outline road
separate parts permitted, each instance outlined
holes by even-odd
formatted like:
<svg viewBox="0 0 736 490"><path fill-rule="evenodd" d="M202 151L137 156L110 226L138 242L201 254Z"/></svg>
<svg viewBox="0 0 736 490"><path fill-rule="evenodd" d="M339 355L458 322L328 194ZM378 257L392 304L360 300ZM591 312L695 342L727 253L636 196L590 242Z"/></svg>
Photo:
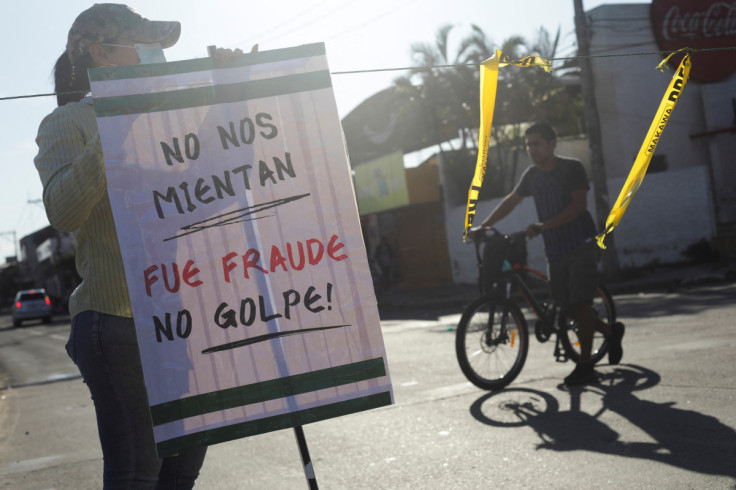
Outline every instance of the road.
<svg viewBox="0 0 736 490"><path fill-rule="evenodd" d="M404 312L398 317L383 316L382 325L396 401L393 406L309 425L304 428L321 489L355 489L592 488L736 488L736 377L736 283L614 297L620 318L627 324L623 362L618 366L599 365L600 384L569 391L559 384L573 365L553 361L554 342L540 344L533 340L526 365L517 380L505 390L491 394L475 388L462 377L454 355L454 328L459 316L456 312ZM63 350L69 323L61 319L49 326L38 324L12 329L8 317L0 319L0 489L101 489L101 462L91 399ZM285 430L212 446L197 486L204 489L288 489L307 488L292 430Z"/></svg>

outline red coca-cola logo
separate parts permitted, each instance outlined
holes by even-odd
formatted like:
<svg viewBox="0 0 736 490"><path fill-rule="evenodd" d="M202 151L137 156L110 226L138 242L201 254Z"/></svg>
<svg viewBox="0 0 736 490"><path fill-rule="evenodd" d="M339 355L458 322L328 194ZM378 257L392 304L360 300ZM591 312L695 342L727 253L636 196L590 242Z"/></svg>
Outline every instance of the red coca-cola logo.
<svg viewBox="0 0 736 490"><path fill-rule="evenodd" d="M654 34L660 48L667 51L688 47L695 49L718 48L736 46L736 0L653 0L651 9ZM713 82L723 80L736 70L736 51L714 51L712 52L695 52L692 57L691 79L703 82ZM682 54L671 58L671 64L676 67L682 59Z"/></svg>

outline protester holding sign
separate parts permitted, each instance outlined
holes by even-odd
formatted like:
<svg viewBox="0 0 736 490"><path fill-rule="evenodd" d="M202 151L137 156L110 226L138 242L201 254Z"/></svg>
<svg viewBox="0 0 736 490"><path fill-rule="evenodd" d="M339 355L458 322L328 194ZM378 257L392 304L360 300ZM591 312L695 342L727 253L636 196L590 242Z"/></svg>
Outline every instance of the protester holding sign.
<svg viewBox="0 0 736 490"><path fill-rule="evenodd" d="M156 22L145 19L128 7L120 4L96 4L78 16L70 29L66 49L55 65L55 85L59 107L42 121L36 141L40 149L34 161L44 188L43 199L49 221L58 230L74 233L77 245L76 268L83 281L72 295L69 302L72 325L67 351L80 370L94 400L104 461L104 488L192 488L203 462L207 448L196 448L159 460L154 441L151 418L137 345L136 334L119 244L109 202L103 156L92 100L88 95L90 85L87 73L88 67L121 66L164 61L163 50L176 43L180 34L180 22ZM231 57L241 52L225 50L218 54Z"/></svg>

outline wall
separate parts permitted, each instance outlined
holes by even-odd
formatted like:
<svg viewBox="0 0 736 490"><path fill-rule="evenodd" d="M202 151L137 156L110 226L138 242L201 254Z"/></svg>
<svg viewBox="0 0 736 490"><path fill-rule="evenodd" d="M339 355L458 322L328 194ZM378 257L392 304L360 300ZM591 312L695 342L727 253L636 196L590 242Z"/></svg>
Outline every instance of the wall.
<svg viewBox="0 0 736 490"><path fill-rule="evenodd" d="M707 145L712 163L712 179L715 196L714 202L717 221L728 234L733 236L736 232L736 166L732 163L736 153L736 135L732 132L722 132L700 138L693 142L702 145ZM704 85L701 91L707 128L712 131L736 127L736 84L731 77L728 81Z"/></svg>
<svg viewBox="0 0 736 490"><path fill-rule="evenodd" d="M704 238L719 245L723 253L736 256L736 167L732 164L736 146L735 132L706 133L729 128L734 129L736 105L736 74L731 74L727 79L714 83L701 83L690 79L679 97L677 105L658 144L655 157L666 158L668 177L656 177L671 188L660 196L667 203L667 195L685 191L683 198L690 202L689 206L678 209L679 220L693 224L690 233L678 232L678 241L690 243ZM666 68L664 74L654 69L662 58L660 54L592 59L594 80L603 138L602 143L610 190L609 199L614 202L618 194L618 180L626 176L674 71ZM601 5L589 12L592 53L616 54L659 51L652 30L650 4ZM659 229L663 221L654 218L640 226L642 244L634 244L629 240L621 258L623 263L671 262L678 259L678 253L654 244L645 232ZM637 205L652 196L642 196L640 191L632 202ZM648 200L649 205L655 208L662 207L662 201ZM696 52L691 61L694 67L701 59ZM653 210L653 214L668 220L669 215ZM691 196L690 189L696 189L703 195ZM645 180L654 179L656 174L650 173ZM682 170L695 168L700 171L686 172Z"/></svg>
<svg viewBox="0 0 736 490"><path fill-rule="evenodd" d="M604 157L608 178L626 177L674 72L667 67L663 73L656 69L663 57L657 54L635 56L593 58L592 63L595 89L601 127ZM620 54L659 51L651 28L649 4L618 4L600 6L588 12L592 34L590 50L592 54ZM707 126L704 118L700 84L691 81L686 86L658 144L656 154L666 156L670 170L707 164L710 159L707 144L690 140L690 134L706 131Z"/></svg>
<svg viewBox="0 0 736 490"><path fill-rule="evenodd" d="M442 198L437 161L437 157L433 156L419 166L411 168L405 168L407 188L409 197L409 203L414 204L432 202L439 202Z"/></svg>
<svg viewBox="0 0 736 490"><path fill-rule="evenodd" d="M372 258L378 242L384 238L393 251L393 262L390 285L399 289L413 289L444 285L452 283L446 239L446 231L437 157L432 157L417 167L405 169L408 194L411 204L370 215L361 216L364 237L369 254Z"/></svg>

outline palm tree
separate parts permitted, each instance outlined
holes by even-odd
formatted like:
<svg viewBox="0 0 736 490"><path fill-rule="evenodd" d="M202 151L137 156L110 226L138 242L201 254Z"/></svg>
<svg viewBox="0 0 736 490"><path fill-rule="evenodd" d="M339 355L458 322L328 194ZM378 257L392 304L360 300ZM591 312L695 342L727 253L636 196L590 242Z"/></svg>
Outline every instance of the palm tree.
<svg viewBox="0 0 736 490"><path fill-rule="evenodd" d="M447 143L453 151L452 144L441 136L449 134L445 128L454 128L466 132L476 124L472 122L477 112L477 97L478 93L477 80L473 75L478 56L474 39L462 39L456 51L453 55L450 46L450 34L454 26L447 24L440 27L437 31L434 44L419 42L411 44L412 58L415 66L407 76L396 78L394 85L414 102L418 101L422 106L424 115L431 121L430 127L435 136L440 152L444 152L443 143ZM450 134L453 139L456 134L454 129Z"/></svg>
<svg viewBox="0 0 736 490"><path fill-rule="evenodd" d="M420 114L428 124L431 137L427 139L435 142L446 158L457 163L458 175L465 183L469 182L465 175L472 170L477 149L477 128L480 117L478 64L495 54L494 42L478 27L473 24L471 33L457 42L454 52L451 40L453 25L439 26L433 43L419 42L411 44L413 67L407 76L397 78L394 82L401 103L415 108L413 114ZM506 193L515 176L515 161L523 139L521 129L523 124L535 120L547 120L556 125L564 123L576 129L581 107L556 76L539 69L508 66L500 71L492 133L496 148L488 163L487 173L489 182L485 187L485 197ZM533 53L548 59L555 57L559 45L560 29L553 38L542 26L532 44L520 36L513 36L501 42L500 50L511 59L519 59ZM450 141L460 133L460 148L455 149ZM457 155L451 157L446 155L445 145Z"/></svg>

